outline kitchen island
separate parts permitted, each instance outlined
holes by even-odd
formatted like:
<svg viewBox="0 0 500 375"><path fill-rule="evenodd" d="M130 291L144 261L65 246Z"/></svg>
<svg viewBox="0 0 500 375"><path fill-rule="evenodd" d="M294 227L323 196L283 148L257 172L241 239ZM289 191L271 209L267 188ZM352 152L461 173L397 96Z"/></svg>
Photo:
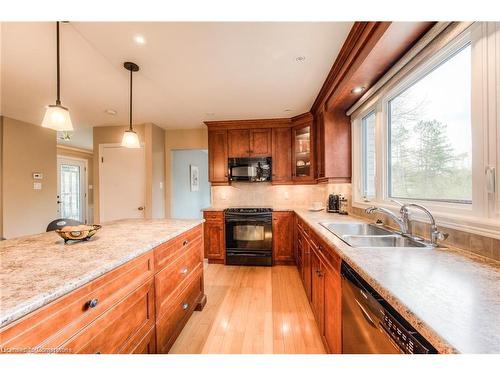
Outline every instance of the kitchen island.
<svg viewBox="0 0 500 375"><path fill-rule="evenodd" d="M106 223L90 241L65 243L55 232L49 232L0 242L0 270L1 292L0 321L0 345L4 352L15 346L15 351L42 351L40 347L70 352L134 352L137 343L149 335L150 341L146 347L140 348L152 352L166 352L194 309L201 309L205 302L203 287L203 247L202 220L129 219ZM112 345L104 345L106 335L110 339L110 332L101 332L98 326L105 326L118 333ZM120 321L126 322L126 318L135 319L136 329L128 330L119 325ZM140 337L132 337L139 333L145 333Z"/></svg>

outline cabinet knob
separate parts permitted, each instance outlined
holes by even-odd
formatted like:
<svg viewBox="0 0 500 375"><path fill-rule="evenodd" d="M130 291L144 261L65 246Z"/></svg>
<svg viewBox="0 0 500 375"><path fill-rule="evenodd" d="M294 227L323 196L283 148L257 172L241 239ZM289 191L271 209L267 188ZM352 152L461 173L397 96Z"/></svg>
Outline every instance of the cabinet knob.
<svg viewBox="0 0 500 375"><path fill-rule="evenodd" d="M185 267L181 270L181 274L186 275L188 273L188 269L189 268Z"/></svg>
<svg viewBox="0 0 500 375"><path fill-rule="evenodd" d="M87 308L94 308L98 305L98 301L99 302L97 298L91 300L89 300L86 305L87 305Z"/></svg>
<svg viewBox="0 0 500 375"><path fill-rule="evenodd" d="M183 311L184 310L187 310L189 308L189 304L188 303L184 303L182 306Z"/></svg>
<svg viewBox="0 0 500 375"><path fill-rule="evenodd" d="M189 241L190 240L184 240L183 242L183 246L184 246L188 245Z"/></svg>
<svg viewBox="0 0 500 375"><path fill-rule="evenodd" d="M102 352L99 351L95 352L95 354L102 354L100 353Z"/></svg>

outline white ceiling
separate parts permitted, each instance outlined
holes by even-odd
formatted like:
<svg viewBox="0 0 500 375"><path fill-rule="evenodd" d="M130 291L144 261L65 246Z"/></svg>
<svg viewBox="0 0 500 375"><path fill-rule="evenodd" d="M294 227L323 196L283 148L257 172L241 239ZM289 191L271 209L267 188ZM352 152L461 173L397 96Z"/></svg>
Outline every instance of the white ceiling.
<svg viewBox="0 0 500 375"><path fill-rule="evenodd" d="M197 128L203 126L203 121L212 120L289 117L309 110L325 79L352 25L350 22L300 23L184 23L162 22L134 23L92 22L61 23L61 52L62 104L69 107L75 129L70 145L92 149L92 126L128 124L128 72L122 66L124 61L135 61L140 67L140 71L134 74L134 123L152 122L164 128ZM55 102L55 23L4 23L1 32L1 110L4 115L37 124L41 123L45 105ZM141 45L134 42L134 35L143 35L147 44ZM106 114L104 109L115 109L118 113L114 116ZM297 56L305 56L303 63L296 60Z"/></svg>

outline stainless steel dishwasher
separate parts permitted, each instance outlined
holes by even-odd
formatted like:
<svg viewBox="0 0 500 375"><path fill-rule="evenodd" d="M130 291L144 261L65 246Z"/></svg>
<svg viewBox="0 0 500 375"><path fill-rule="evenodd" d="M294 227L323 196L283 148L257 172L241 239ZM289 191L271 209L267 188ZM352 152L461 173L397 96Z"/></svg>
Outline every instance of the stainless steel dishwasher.
<svg viewBox="0 0 500 375"><path fill-rule="evenodd" d="M342 278L342 353L347 354L424 354L437 353L436 349L429 343L372 288L349 266L344 261L341 268Z"/></svg>

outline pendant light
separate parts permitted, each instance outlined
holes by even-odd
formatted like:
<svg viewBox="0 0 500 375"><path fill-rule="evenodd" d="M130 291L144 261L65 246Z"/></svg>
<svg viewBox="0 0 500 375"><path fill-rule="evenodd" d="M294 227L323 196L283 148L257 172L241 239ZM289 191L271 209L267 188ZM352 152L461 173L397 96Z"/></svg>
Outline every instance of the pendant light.
<svg viewBox="0 0 500 375"><path fill-rule="evenodd" d="M57 54L57 97L55 105L48 105L46 109L45 115L42 122L42 127L49 128L58 131L73 131L73 127L70 116L68 108L62 106L60 99L60 57L59 26L59 22L56 22L56 32Z"/></svg>
<svg viewBox="0 0 500 375"><path fill-rule="evenodd" d="M125 131L122 140L121 146L129 148L140 148L140 144L137 133L133 130L132 123L132 82L133 82L132 78L133 72L139 71L139 66L132 62L124 62L124 68L130 71L130 101L129 106L130 104L129 117L129 129Z"/></svg>

